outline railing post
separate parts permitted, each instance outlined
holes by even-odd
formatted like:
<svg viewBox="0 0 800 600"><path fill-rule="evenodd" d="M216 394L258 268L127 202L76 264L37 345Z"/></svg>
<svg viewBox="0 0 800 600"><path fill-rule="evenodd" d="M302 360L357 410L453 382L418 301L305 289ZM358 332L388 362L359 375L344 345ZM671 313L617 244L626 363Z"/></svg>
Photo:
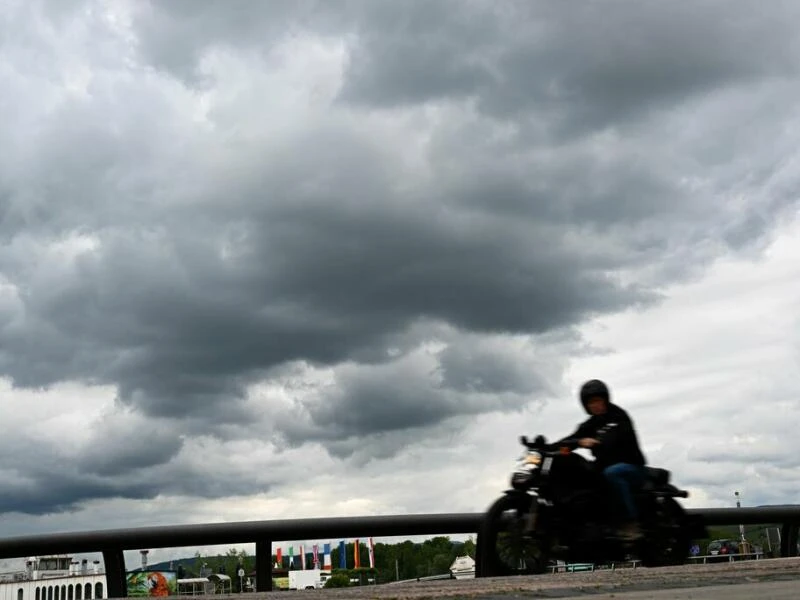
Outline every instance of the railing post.
<svg viewBox="0 0 800 600"><path fill-rule="evenodd" d="M784 523L781 529L781 557L788 557L797 556L798 533L798 529L800 529L800 524L796 523Z"/></svg>
<svg viewBox="0 0 800 600"><path fill-rule="evenodd" d="M272 591L272 540L256 541L256 591L261 592L267 592Z"/></svg>
<svg viewBox="0 0 800 600"><path fill-rule="evenodd" d="M475 577L478 578L483 577L483 558L482 537L479 531L476 535L475 550Z"/></svg>
<svg viewBox="0 0 800 600"><path fill-rule="evenodd" d="M123 598L127 597L127 585L125 564L123 551L120 549L107 549L102 551L105 572L106 576L107 598Z"/></svg>

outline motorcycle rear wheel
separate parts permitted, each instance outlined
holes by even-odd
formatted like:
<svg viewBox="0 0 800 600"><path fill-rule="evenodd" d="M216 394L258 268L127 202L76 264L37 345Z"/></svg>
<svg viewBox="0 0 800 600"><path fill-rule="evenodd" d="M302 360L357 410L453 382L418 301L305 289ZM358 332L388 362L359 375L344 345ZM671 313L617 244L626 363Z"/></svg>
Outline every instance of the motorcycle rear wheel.
<svg viewBox="0 0 800 600"><path fill-rule="evenodd" d="M531 510L537 510L536 502L532 503L530 496L520 495L506 495L496 500L487 511L482 522L480 534L480 552L482 567L481 576L487 577L546 573L549 562L545 537L537 538L524 534L524 529Z"/></svg>
<svg viewBox="0 0 800 600"><path fill-rule="evenodd" d="M654 518L655 528L643 543L641 554L642 565L646 567L675 566L684 564L689 554L692 540L688 530L687 516L683 508L672 498L663 498L661 502L657 504L656 514Z"/></svg>

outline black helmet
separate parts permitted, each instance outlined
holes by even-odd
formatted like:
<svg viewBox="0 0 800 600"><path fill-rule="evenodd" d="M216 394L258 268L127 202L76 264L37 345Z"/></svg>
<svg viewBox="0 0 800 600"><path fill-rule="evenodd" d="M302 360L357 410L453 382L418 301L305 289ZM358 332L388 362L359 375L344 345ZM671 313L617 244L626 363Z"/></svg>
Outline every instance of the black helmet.
<svg viewBox="0 0 800 600"><path fill-rule="evenodd" d="M587 404L589 399L593 397L601 397L605 399L607 403L610 403L610 393L606 384L602 380L594 379L584 383L580 390L580 400L585 410L588 412Z"/></svg>

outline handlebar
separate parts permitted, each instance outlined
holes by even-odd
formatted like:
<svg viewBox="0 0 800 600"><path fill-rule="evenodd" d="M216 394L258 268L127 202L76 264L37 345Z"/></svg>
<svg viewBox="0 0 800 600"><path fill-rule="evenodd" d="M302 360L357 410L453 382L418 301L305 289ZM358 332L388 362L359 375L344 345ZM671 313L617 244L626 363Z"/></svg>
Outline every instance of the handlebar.
<svg viewBox="0 0 800 600"><path fill-rule="evenodd" d="M579 448L579 438L566 438L553 444L548 444L544 436L539 435L531 442L528 437L523 435L520 438L520 443L529 449L544 452L557 452L564 448L565 448L571 451Z"/></svg>
<svg viewBox="0 0 800 600"><path fill-rule="evenodd" d="M519 439L521 444L526 447L530 449L538 449L542 445L544 441L544 437L540 435L535 438L534 441L530 441L527 436L523 435Z"/></svg>
<svg viewBox="0 0 800 600"><path fill-rule="evenodd" d="M555 447L560 448L566 447L572 450L578 449L580 446L579 444L580 438L568 438L561 440L556 444L554 444Z"/></svg>

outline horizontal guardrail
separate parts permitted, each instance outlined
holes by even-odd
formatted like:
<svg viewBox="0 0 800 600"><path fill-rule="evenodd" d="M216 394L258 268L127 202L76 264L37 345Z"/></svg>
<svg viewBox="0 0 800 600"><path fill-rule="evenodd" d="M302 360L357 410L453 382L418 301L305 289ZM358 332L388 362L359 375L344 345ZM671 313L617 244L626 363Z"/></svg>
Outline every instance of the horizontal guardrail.
<svg viewBox="0 0 800 600"><path fill-rule="evenodd" d="M576 572L602 570L615 570L619 568L636 568L641 564L641 560L633 559L625 561L615 561L604 564L582 563L557 564L549 567L550 573L565 572ZM715 562L732 562L744 560L759 560L764 558L764 552L753 552L751 553L717 554L701 555L687 555L686 560L687 564L696 563L702 561L704 564L710 561Z"/></svg>
<svg viewBox="0 0 800 600"><path fill-rule="evenodd" d="M0 559L47 553L94 552L108 547L126 550L255 542L262 540L285 541L320 538L419 535L433 535L441 533L476 533L482 518L482 513L434 513L425 514L270 520L204 524L176 525L98 530L86 532L69 532L13 537L0 539Z"/></svg>
<svg viewBox="0 0 800 600"><path fill-rule="evenodd" d="M445 573L447 574L442 574L427 576L423 576L410 579L389 582L385 585L396 585L420 582L435 581L442 580L455 579L451 573Z"/></svg>
<svg viewBox="0 0 800 600"><path fill-rule="evenodd" d="M111 529L85 532L69 532L12 537L0 540L0 559L57 553L103 552L109 598L126 597L126 573L123 551L155 548L216 545L239 543L256 543L256 591L270 591L272 587L272 542L327 538L382 537L470 533L478 533L484 513L435 513L429 514L296 519ZM702 517L706 525L760 524L782 523L781 555L788 556L796 554L798 526L800 522L800 505L746 508L690 509L687 513ZM480 576L480 557L476 558L476 576Z"/></svg>
<svg viewBox="0 0 800 600"><path fill-rule="evenodd" d="M712 562L727 562L733 562L743 560L761 560L764 556L764 552L754 552L750 553L746 553L716 554L689 556L686 559L689 563L702 561L704 564L712 560Z"/></svg>
<svg viewBox="0 0 800 600"><path fill-rule="evenodd" d="M773 523L795 523L800 522L800 505L774 505L770 506L733 508L720 508L686 509L688 514L702 517L706 525L762 524Z"/></svg>
<svg viewBox="0 0 800 600"><path fill-rule="evenodd" d="M296 519L164 526L112 529L83 532L68 532L6 538L0 540L0 559L56 553L102 552L109 598L121 598L126 596L126 573L123 551L155 548L215 545L242 543L256 543L256 579L257 591L272 591L272 542L321 538L452 534L477 532L482 518L481 513L456 513Z"/></svg>

